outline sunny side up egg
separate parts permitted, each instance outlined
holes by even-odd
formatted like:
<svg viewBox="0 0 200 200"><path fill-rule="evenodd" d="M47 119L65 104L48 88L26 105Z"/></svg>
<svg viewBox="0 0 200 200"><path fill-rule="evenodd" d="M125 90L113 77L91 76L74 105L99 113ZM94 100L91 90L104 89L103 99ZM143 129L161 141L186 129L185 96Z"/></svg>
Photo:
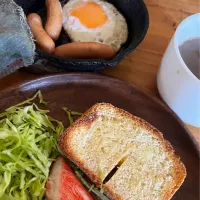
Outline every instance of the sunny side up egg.
<svg viewBox="0 0 200 200"><path fill-rule="evenodd" d="M112 47L117 51L120 49L123 44L127 41L128 35L128 29L126 21L123 15L111 4L105 1L101 0L70 0L63 8L63 27L73 42L95 42L104 44L108 45Z"/></svg>

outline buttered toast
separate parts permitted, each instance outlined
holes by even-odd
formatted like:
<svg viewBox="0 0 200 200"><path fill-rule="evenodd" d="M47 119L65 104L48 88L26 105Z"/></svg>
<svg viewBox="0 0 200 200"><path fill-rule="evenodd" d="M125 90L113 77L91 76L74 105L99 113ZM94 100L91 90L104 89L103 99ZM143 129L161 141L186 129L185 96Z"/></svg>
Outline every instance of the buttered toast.
<svg viewBox="0 0 200 200"><path fill-rule="evenodd" d="M105 193L110 199L117 200L169 200L182 184L186 176L186 170L184 165L179 158L175 154L173 149L169 142L164 139L162 133L145 121L121 109L117 108L110 104L103 103L95 105L90 109L60 136L59 141L59 146L62 152L74 163L98 186L103 188Z"/></svg>

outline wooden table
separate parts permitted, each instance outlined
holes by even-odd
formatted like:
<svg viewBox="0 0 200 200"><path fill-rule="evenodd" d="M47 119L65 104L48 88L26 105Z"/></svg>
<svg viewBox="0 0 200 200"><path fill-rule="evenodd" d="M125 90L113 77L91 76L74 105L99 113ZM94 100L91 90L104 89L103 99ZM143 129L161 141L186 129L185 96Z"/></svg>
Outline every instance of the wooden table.
<svg viewBox="0 0 200 200"><path fill-rule="evenodd" d="M108 75L114 76L120 79L126 80L132 83L154 95L159 98L159 96L156 84L156 79L157 73L161 59L166 48L179 23L185 18L190 15L194 13L200 12L200 5L199 0L145 0L146 5L147 4L150 16L150 25L148 33L146 37L139 47L116 67L106 69L104 73ZM17 72L0 80L0 90L4 89L15 82L19 82L22 80L26 80L32 77L37 77L37 75L27 73L23 72ZM189 128L199 143L200 143L200 128L193 127L188 125Z"/></svg>

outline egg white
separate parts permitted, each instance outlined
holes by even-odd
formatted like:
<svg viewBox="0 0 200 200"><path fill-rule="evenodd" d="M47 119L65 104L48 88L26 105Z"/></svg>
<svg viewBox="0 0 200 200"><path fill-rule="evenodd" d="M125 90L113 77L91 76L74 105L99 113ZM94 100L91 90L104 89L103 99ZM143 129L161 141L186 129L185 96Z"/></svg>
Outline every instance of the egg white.
<svg viewBox="0 0 200 200"><path fill-rule="evenodd" d="M70 0L63 8L63 27L73 42L96 42L108 45L112 47L116 50L118 51L121 47L126 41L128 36L128 29L126 21L123 15L111 4L105 1L101 0ZM108 19L104 25L94 28L88 28L83 25L77 17L73 16L69 14L85 2L94 2L101 6L108 18Z"/></svg>

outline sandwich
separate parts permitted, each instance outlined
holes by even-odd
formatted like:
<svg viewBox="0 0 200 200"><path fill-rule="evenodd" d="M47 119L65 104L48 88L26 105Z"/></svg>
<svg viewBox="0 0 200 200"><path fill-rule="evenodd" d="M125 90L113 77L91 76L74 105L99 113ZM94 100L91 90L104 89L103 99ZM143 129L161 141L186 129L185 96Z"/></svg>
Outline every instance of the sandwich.
<svg viewBox="0 0 200 200"><path fill-rule="evenodd" d="M93 106L69 127L60 137L58 142L60 150L65 157L87 176L92 183L103 192L103 195L110 200L169 200L181 186L186 176L186 169L183 163L175 153L173 148L169 142L164 139L162 133L142 119L132 115L124 110L117 108L110 104L100 103Z"/></svg>

